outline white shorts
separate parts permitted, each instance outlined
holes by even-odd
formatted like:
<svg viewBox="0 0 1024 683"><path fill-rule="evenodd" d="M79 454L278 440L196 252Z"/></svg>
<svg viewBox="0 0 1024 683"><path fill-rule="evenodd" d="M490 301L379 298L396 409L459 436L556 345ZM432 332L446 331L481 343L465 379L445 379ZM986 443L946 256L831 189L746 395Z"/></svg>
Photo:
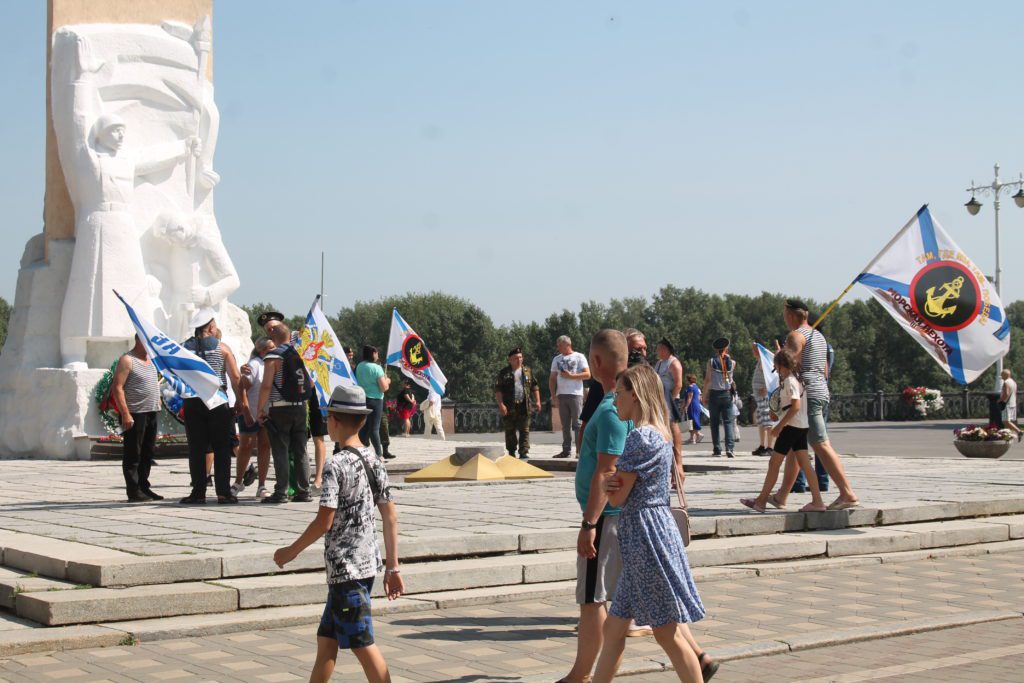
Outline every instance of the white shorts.
<svg viewBox="0 0 1024 683"><path fill-rule="evenodd" d="M1017 405L1013 402L1008 402L1002 413L1002 418L1004 422L1016 423L1017 418Z"/></svg>

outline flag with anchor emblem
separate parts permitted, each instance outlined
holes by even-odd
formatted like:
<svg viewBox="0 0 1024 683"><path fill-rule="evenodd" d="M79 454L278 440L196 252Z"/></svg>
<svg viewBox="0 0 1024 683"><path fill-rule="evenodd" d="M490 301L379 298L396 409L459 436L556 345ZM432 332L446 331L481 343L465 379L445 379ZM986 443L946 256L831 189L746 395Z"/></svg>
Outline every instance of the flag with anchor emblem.
<svg viewBox="0 0 1024 683"><path fill-rule="evenodd" d="M393 309L393 314L386 361L387 364L400 368L403 373L419 385L440 395L444 396L447 380L425 343L398 313L397 309Z"/></svg>
<svg viewBox="0 0 1024 683"><path fill-rule="evenodd" d="M932 217L927 206L923 206L857 278L910 335L959 383L968 384L1009 351L1010 329L1005 310L994 288L985 276Z"/></svg>

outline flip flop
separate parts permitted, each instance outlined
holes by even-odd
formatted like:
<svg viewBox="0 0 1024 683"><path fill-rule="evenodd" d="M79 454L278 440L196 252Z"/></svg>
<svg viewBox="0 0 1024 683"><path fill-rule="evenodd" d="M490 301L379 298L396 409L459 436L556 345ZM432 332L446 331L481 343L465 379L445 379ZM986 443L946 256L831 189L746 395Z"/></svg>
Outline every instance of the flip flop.
<svg viewBox="0 0 1024 683"><path fill-rule="evenodd" d="M781 504L777 501L776 494L771 494L767 500L768 504L772 505L775 509L785 510L787 505Z"/></svg>
<svg viewBox="0 0 1024 683"><path fill-rule="evenodd" d="M829 504L827 509L833 511L840 511L860 507L860 501L846 501L840 498L838 498L830 504Z"/></svg>
<svg viewBox="0 0 1024 683"><path fill-rule="evenodd" d="M710 656L704 652L698 653L698 659L701 666L702 680L706 683L716 674L720 666L719 662L715 660L711 660ZM709 661L706 665L704 662L706 657Z"/></svg>
<svg viewBox="0 0 1024 683"><path fill-rule="evenodd" d="M739 500L741 504L754 511L762 514L766 512L766 508L757 505L756 499L747 498L743 498Z"/></svg>

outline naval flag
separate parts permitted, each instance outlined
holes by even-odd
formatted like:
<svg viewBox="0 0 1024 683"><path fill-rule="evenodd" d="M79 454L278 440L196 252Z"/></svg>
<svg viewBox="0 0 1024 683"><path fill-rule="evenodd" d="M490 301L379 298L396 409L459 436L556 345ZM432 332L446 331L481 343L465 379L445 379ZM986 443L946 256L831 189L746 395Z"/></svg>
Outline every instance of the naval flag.
<svg viewBox="0 0 1024 683"><path fill-rule="evenodd" d="M444 396L447 380L422 338L418 336L394 308L386 361L388 365L396 366L407 376L419 385L429 390L431 389L440 396Z"/></svg>
<svg viewBox="0 0 1024 683"><path fill-rule="evenodd" d="M319 294L315 299L307 316L305 324L300 334L297 349L315 386L321 411L325 411L334 390L338 386L355 384L354 375L342 346L320 306Z"/></svg>
<svg viewBox="0 0 1024 683"><path fill-rule="evenodd" d="M779 376L774 366L774 355L765 347L759 343L755 342L759 357L761 370L763 374L765 384L769 396L778 388L780 383Z"/></svg>
<svg viewBox="0 0 1024 683"><path fill-rule="evenodd" d="M228 397L221 387L221 379L206 362L168 337L152 323L139 317L132 307L115 291L116 295L124 305L139 337L145 346L152 361L163 378L183 399L200 397L210 410L228 402Z"/></svg>
<svg viewBox="0 0 1024 683"><path fill-rule="evenodd" d="M960 384L970 383L1010 349L1010 326L998 295L984 275L931 216L928 207L924 205L857 278L913 338Z"/></svg>

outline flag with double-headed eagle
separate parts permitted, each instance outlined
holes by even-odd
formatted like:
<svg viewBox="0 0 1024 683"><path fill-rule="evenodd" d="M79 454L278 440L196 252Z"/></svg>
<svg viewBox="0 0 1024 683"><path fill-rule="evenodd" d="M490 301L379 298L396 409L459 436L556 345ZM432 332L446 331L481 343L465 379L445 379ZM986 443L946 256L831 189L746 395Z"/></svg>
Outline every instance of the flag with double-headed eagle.
<svg viewBox="0 0 1024 683"><path fill-rule="evenodd" d="M398 367L403 373L419 385L440 395L444 396L447 380L425 343L398 313L397 309L393 309L393 314L386 360L387 364Z"/></svg>
<svg viewBox="0 0 1024 683"><path fill-rule="evenodd" d="M325 411L334 390L338 386L355 384L354 375L342 346L320 306L319 294L315 299L308 313L305 324L298 336L297 349L313 382L317 395L321 411Z"/></svg>
<svg viewBox="0 0 1024 683"><path fill-rule="evenodd" d="M927 206L923 206L857 278L910 335L959 383L967 385L1008 352L1010 344L1010 325L998 294L985 276L932 217Z"/></svg>

